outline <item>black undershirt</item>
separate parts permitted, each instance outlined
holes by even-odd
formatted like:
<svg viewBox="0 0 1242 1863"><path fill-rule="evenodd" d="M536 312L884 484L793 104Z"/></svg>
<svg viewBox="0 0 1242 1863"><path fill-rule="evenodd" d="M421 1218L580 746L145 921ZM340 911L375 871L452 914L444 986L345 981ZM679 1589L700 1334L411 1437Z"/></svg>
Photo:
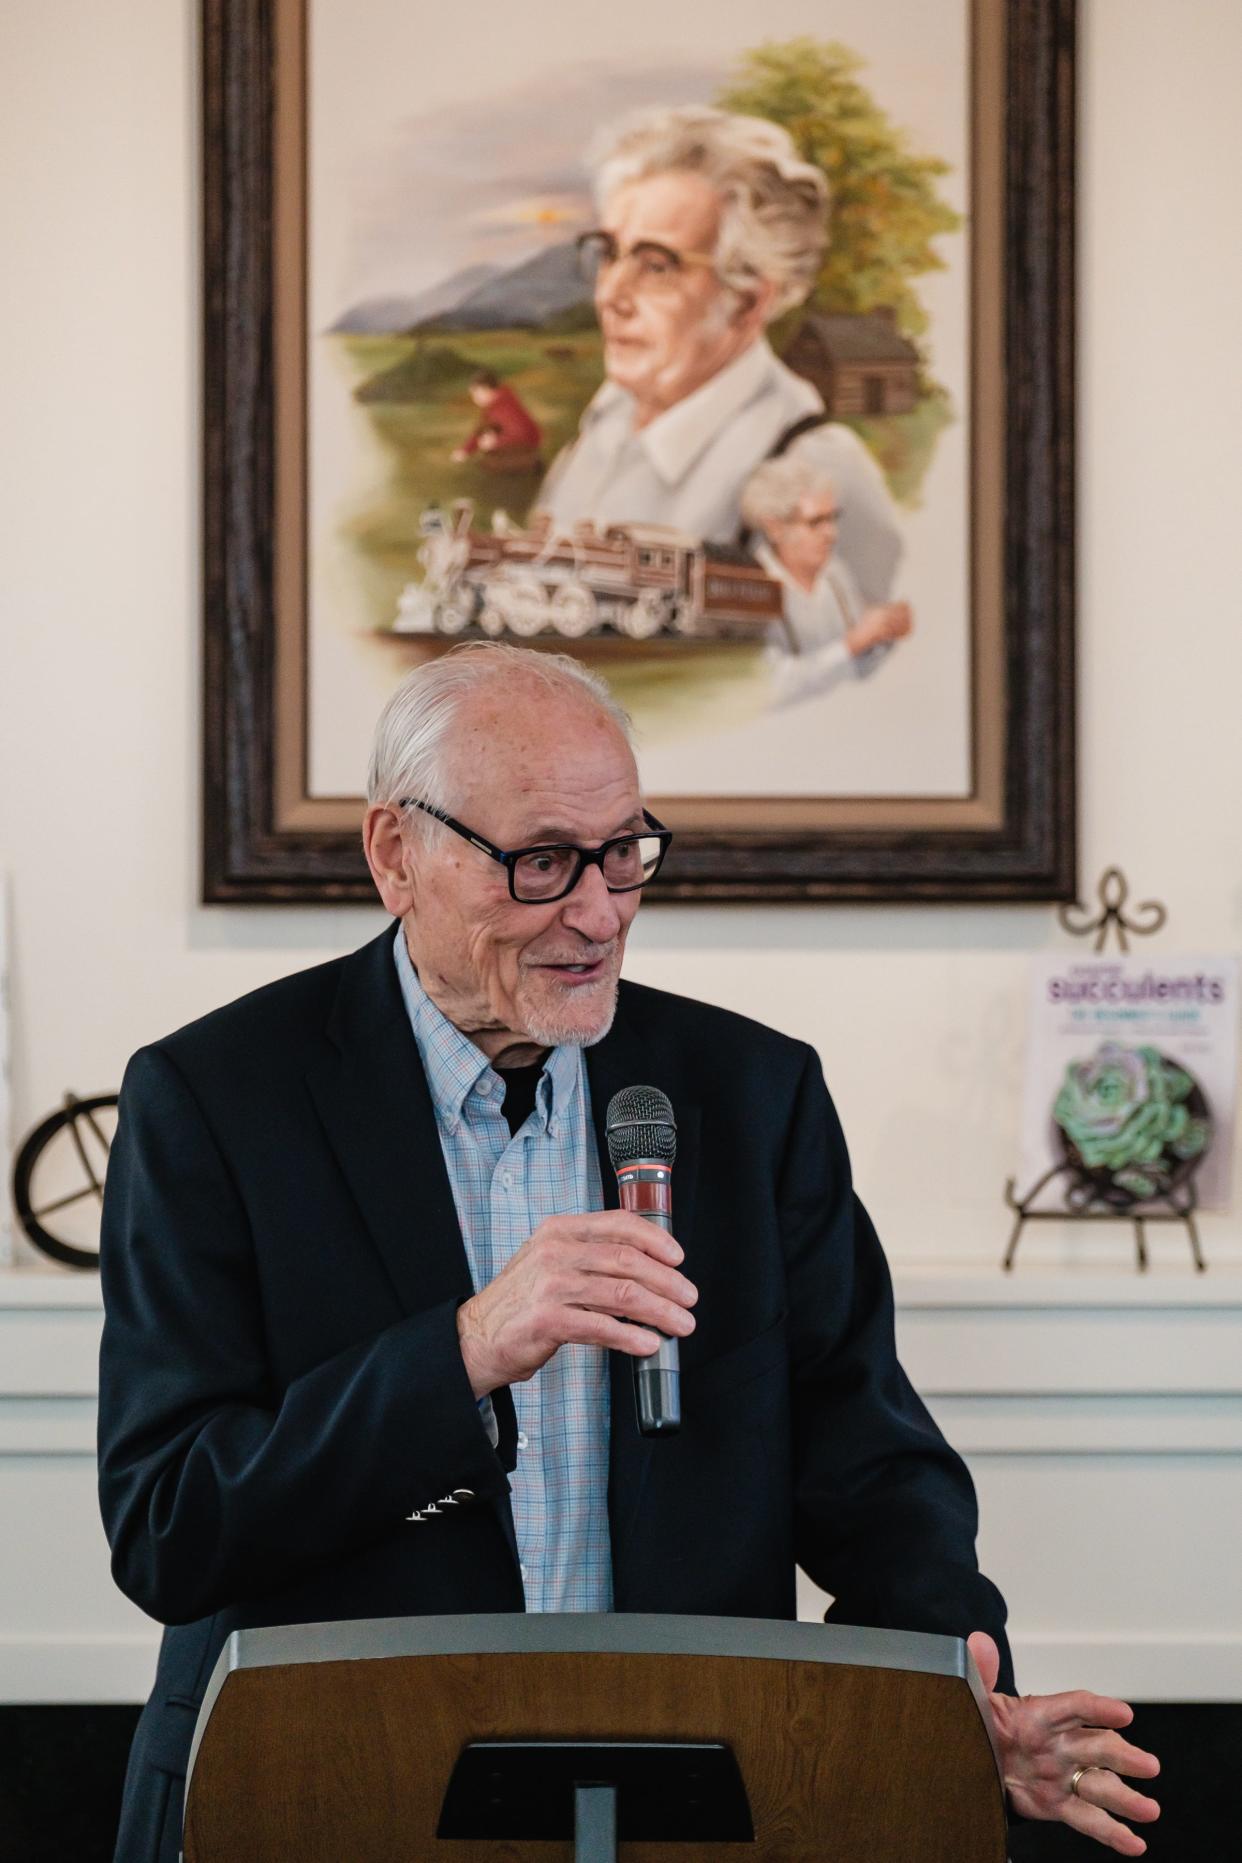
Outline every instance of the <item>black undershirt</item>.
<svg viewBox="0 0 1242 1863"><path fill-rule="evenodd" d="M505 1087L502 1109L512 1136L515 1136L535 1107L539 1081L544 1070L544 1058L522 1067L501 1069L496 1070Z"/></svg>

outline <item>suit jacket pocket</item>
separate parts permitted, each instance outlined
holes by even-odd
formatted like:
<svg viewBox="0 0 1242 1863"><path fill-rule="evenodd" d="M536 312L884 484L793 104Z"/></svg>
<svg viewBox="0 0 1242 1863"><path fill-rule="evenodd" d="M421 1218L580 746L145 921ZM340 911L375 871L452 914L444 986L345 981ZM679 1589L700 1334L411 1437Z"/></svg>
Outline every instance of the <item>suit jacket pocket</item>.
<svg viewBox="0 0 1242 1863"><path fill-rule="evenodd" d="M157 1715L153 1714L151 1725L144 1742L146 1762L163 1772L184 1780L198 1712L198 1706L185 1698L164 1698Z"/></svg>
<svg viewBox="0 0 1242 1863"><path fill-rule="evenodd" d="M787 1361L786 1319L783 1313L777 1320L759 1332L697 1364L684 1367L683 1372L688 1397L692 1392L696 1404L706 1398L714 1398L751 1381Z"/></svg>

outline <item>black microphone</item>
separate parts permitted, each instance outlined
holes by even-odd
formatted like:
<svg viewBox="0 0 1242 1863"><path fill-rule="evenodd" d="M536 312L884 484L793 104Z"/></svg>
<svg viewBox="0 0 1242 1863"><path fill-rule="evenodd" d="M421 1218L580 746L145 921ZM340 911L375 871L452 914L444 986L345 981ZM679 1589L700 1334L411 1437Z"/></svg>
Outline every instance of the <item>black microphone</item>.
<svg viewBox="0 0 1242 1863"><path fill-rule="evenodd" d="M617 1175L621 1207L651 1221L667 1233L672 1233L671 1170L676 1154L676 1127L670 1100L656 1088L635 1085L615 1093L608 1106L605 1127L610 1158ZM640 1431L644 1436L669 1435L681 1428L679 1340L661 1334L657 1353L632 1359L635 1399Z"/></svg>

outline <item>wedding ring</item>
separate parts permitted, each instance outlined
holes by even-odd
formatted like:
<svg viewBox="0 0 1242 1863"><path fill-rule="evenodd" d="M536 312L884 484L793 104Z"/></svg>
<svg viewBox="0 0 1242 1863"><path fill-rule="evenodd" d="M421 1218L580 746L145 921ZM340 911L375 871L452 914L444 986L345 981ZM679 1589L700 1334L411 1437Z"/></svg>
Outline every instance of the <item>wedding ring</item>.
<svg viewBox="0 0 1242 1863"><path fill-rule="evenodd" d="M1085 1765L1077 1768L1071 1776L1068 1790L1071 1795L1079 1796L1080 1781L1087 1772L1095 1770L1108 1770L1096 1765Z"/></svg>

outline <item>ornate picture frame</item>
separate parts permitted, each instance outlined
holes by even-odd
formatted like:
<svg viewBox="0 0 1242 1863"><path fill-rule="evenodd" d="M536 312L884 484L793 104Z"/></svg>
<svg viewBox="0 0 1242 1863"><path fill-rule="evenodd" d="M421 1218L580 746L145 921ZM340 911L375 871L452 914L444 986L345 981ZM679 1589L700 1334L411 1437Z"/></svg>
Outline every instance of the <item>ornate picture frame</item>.
<svg viewBox="0 0 1242 1863"><path fill-rule="evenodd" d="M665 901L1020 901L1073 899L1076 879L1074 596L1074 214L1075 0L960 0L968 8L970 92L970 347L968 752L960 795L652 797L677 839L651 895ZM203 0L204 522L204 903L374 901L358 838L361 798L312 792L309 779L307 436L308 23L311 0Z"/></svg>

